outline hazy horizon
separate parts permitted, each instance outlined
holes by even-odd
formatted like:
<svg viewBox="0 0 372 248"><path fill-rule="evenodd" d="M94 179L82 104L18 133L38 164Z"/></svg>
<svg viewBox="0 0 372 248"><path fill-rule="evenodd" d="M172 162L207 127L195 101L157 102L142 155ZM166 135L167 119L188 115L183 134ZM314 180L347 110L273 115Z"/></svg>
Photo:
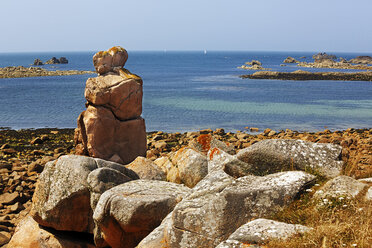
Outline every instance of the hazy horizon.
<svg viewBox="0 0 372 248"><path fill-rule="evenodd" d="M195 0L179 1L164 0L155 2L150 0L129 1L109 0L103 3L96 0L85 0L77 1L69 0L56 2L43 0L25 1L3 1L0 22L3 35L0 41L0 53L31 52L64 52L105 50L118 44L130 51L201 51L205 49L211 51L238 51L321 52L372 53L372 37L370 13L372 1L368 0L347 1L343 0L316 0L309 2L290 0L267 0L252 2L244 0L235 0L227 2L221 0L209 1L199 1Z"/></svg>

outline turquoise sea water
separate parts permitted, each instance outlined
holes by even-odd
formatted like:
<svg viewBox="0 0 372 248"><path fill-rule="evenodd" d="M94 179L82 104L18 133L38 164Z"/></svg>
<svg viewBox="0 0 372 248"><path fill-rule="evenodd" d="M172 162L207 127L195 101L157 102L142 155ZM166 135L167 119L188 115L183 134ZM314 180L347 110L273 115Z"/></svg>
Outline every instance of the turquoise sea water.
<svg viewBox="0 0 372 248"><path fill-rule="evenodd" d="M144 84L143 114L148 131L160 130L165 131L189 131L207 128L224 128L231 131L242 130L247 126L279 130L288 128L303 131L312 131L323 130L326 125L331 130L351 128L372 128L372 82L259 80L241 79L238 75L254 72L237 69L237 67L253 59L263 62L263 67L281 71L292 71L300 69L311 71L330 71L330 69L299 68L295 65L279 66L288 55L302 61L312 61L311 57L312 53L270 52L230 52L196 51L194 52L129 52L129 58L125 67L143 78ZM75 128L78 114L85 109L84 88L86 79L96 75L75 75L67 76L6 79L0 79L0 127L23 128L58 127ZM50 69L61 69L94 70L92 63L93 52L81 52L79 53L34 53L0 54L0 67L21 65L29 66L36 57L45 61L53 56L58 57L65 56L70 60L68 65L48 65L43 67ZM362 54L335 53L336 55L349 59ZM305 59L299 58L306 55Z"/></svg>

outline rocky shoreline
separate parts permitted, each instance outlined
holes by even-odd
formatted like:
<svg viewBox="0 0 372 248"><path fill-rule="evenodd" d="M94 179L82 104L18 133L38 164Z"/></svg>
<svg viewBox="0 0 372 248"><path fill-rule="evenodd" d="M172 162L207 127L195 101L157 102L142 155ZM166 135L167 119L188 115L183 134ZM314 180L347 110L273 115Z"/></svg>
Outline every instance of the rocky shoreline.
<svg viewBox="0 0 372 248"><path fill-rule="evenodd" d="M356 72L352 73L348 72L312 72L297 70L298 71L290 72L266 71L259 71L252 74L241 75L240 78L259 79L269 79L290 80L327 80L350 81L372 81L372 71L362 72Z"/></svg>
<svg viewBox="0 0 372 248"><path fill-rule="evenodd" d="M96 72L90 71L68 70L58 70L52 71L37 67L27 67L29 68L22 66L10 66L12 67L8 67L0 68L0 78L13 78L32 77L53 76L75 75L86 74L96 74Z"/></svg>
<svg viewBox="0 0 372 248"><path fill-rule="evenodd" d="M3 240L9 240L20 220L29 213L36 182L46 163L65 155L75 153L74 138L74 129L46 129L35 129L17 130L6 129L0 130L0 205L0 223L1 233L8 237ZM268 129L251 134L249 130L235 133L226 132L222 129L212 130L208 129L194 132L179 133L153 132L147 133L147 158L152 161L168 156L187 147L192 147L206 151L212 138L221 141L230 147L230 151L234 154L263 140L280 139L302 140L318 143L330 143L342 146L343 150L340 156L345 165L343 174L357 178L363 178L372 177L372 129L350 129L343 131L336 131L332 132L328 130L316 133L287 130L278 132ZM253 128L252 130L259 131Z"/></svg>

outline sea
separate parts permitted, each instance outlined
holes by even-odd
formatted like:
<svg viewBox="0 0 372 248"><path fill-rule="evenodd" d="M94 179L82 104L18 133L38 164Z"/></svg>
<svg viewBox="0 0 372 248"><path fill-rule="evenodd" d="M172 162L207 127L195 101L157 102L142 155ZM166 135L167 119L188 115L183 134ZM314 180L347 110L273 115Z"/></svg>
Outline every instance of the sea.
<svg viewBox="0 0 372 248"><path fill-rule="evenodd" d="M247 130L247 127L256 127L262 130L268 128L279 131L287 129L314 132L326 129L335 130L343 130L349 128L372 128L372 82L358 81L309 81L263 80L242 79L238 76L255 72L236 68L248 61L255 60L261 61L263 67L278 71L294 71L300 69L310 71L352 71L330 69L300 68L294 64L280 65L286 57L291 56L300 61L313 62L312 55L316 52L259 52L237 51L129 51L129 59L124 67L143 78L143 111L142 115L146 122L146 131L184 132L210 128L214 129L219 128L234 132ZM84 89L86 80L96 74L0 79L0 127L15 129L44 128L76 128L78 115L85 109ZM30 66L36 58L46 61L52 57L67 57L69 64L45 65L41 67L52 70L94 70L92 57L95 52L86 52L5 53L0 53L0 67L13 66ZM338 57L350 59L360 55L372 55L372 54L342 53L333 53Z"/></svg>

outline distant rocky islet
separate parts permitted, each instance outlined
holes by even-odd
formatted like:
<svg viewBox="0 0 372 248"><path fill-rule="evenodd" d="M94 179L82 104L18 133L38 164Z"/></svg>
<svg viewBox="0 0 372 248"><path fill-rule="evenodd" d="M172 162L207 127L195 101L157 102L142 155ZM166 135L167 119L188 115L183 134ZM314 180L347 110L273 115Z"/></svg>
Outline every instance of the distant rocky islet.
<svg viewBox="0 0 372 248"><path fill-rule="evenodd" d="M372 81L372 57L368 56L358 56L355 58L348 61L341 57L339 62L335 61L338 58L334 55L330 55L326 53L319 53L312 56L314 60L314 63L302 62L292 57L287 57L280 66L286 66L286 64L297 64L298 67L319 68L342 69L367 70L363 72L310 72L302 70L298 70L293 72L263 71L262 63L256 60L254 66L251 62L247 62L250 66L242 65L239 69L257 70L252 74L241 75L241 78L258 79L269 79L292 80L332 80L355 81ZM265 70L271 70L270 68Z"/></svg>
<svg viewBox="0 0 372 248"><path fill-rule="evenodd" d="M35 59L33 65L35 65L30 67L18 66L12 66L0 68L0 78L15 78L30 77L53 76L75 75L84 74L91 74L96 72L91 71L69 70L50 70L39 67L45 65L40 59ZM68 64L68 59L65 57L60 57L58 60L56 57L52 57L52 58L45 62L45 64L54 65L59 64Z"/></svg>

